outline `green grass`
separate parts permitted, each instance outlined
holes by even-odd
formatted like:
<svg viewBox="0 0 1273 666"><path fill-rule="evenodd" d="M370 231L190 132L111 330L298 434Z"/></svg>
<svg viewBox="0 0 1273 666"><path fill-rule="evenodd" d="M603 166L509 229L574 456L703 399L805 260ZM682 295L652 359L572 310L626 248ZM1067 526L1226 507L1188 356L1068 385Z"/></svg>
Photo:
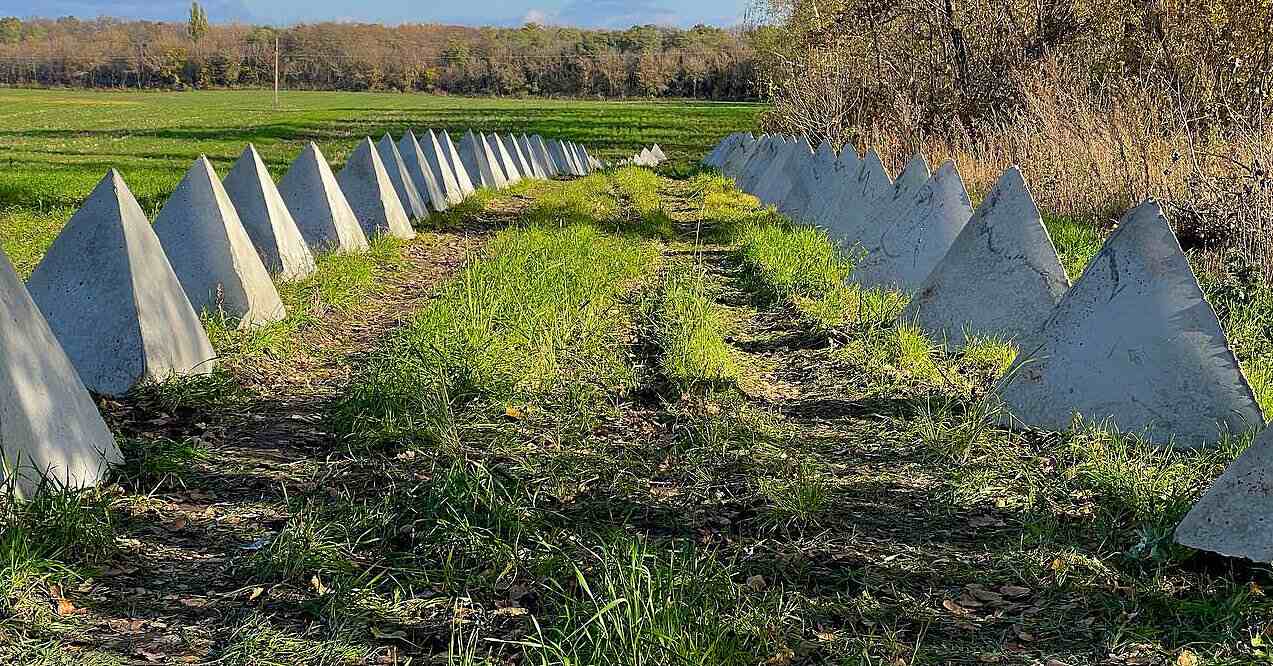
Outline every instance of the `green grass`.
<svg viewBox="0 0 1273 666"><path fill-rule="evenodd" d="M596 398L631 388L634 376L625 361L623 342L630 317L624 300L636 281L651 271L657 250L639 237L609 235L600 230L599 223L612 223L617 205L601 193L608 189L605 175L598 175L572 182L539 200L530 212L531 226L503 231L456 280L385 345L356 378L337 420L345 431L380 440L413 435L432 441L450 441L454 436L454 411L477 400L515 410L544 406L565 414L585 415Z"/></svg>
<svg viewBox="0 0 1273 666"><path fill-rule="evenodd" d="M360 253L326 253L316 257L316 272L299 280L276 283L286 311L286 317L280 321L248 329L238 329L238 321L227 317L222 313L204 313L203 321L214 348L223 362L243 364L262 354L281 359L295 352L299 333L330 310L347 310L359 303L376 289L377 284L402 266L403 241L386 235L380 235L371 239L368 251Z"/></svg>
<svg viewBox="0 0 1273 666"><path fill-rule="evenodd" d="M275 178L280 177L307 141L316 141L337 168L362 136L423 128L486 131L514 131L584 142L602 159L622 158L657 141L673 160L665 169L688 171L723 135L751 127L763 107L758 105L644 101L628 102L486 99L406 94L315 92L284 92L282 110L274 111L270 92L258 91L119 92L56 90L0 90L0 129L6 145L0 177L0 244L23 276L30 273L57 232L110 167L118 168L145 211L153 217L196 156L206 154L223 176L248 142L254 142Z"/></svg>
<svg viewBox="0 0 1273 666"><path fill-rule="evenodd" d="M659 364L663 375L685 391L702 384L714 385L728 382L738 377L739 368L725 337L729 327L728 312L714 301L714 287L701 266L688 261L679 261L668 266L657 292L649 301L646 314L654 343L660 349Z"/></svg>

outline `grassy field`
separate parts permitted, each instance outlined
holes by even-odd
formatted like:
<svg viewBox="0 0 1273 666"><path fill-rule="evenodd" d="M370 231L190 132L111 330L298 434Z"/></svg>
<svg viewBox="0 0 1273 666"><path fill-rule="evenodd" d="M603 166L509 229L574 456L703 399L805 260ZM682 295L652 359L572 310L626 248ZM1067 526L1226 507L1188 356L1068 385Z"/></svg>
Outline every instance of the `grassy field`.
<svg viewBox="0 0 1273 666"><path fill-rule="evenodd" d="M223 176L248 142L254 143L274 175L279 178L307 140L317 142L337 169L360 137L388 132L399 138L405 129L448 129L453 135L468 130L525 132L586 143L603 159L627 158L644 146L659 143L671 157L670 171L686 170L727 133L750 128L761 106L688 102L609 102L497 99L398 94L291 92L282 95L282 110L274 110L272 93L257 91L170 92L124 92L0 90L0 232L1 244L22 274L29 273L61 226L109 167L119 169L144 208L153 218L194 158L205 153Z"/></svg>
<svg viewBox="0 0 1273 666"><path fill-rule="evenodd" d="M990 425L982 400L1015 353L1011 346L983 340L951 355L897 320L907 297L845 284L854 264L820 231L793 225L716 175L687 172L714 137L747 123L754 109L701 107L699 129L660 115L660 105L578 105L603 114L638 113L681 139L673 179L636 168L483 193L425 225L415 242L379 242L367 255L321 258L319 275L283 289L289 320L253 334L207 322L225 362L213 377L150 387L101 405L128 458L103 489L0 505L0 662L23 664L538 664L908 665L913 664L1273 664L1273 570L1177 548L1170 532L1194 499L1247 442L1203 452L1173 453L1093 430L1058 433L1008 432ZM401 96L305 95L315 126L261 131L275 168L299 141L348 121L361 129L320 139L333 154L350 148L358 134L402 127L406 119L374 121L377 113L326 107L369 100L430 105L400 114L459 113L461 101ZM140 137L119 155L143 172L153 150L152 202L178 179L192 153L177 138ZM1068 270L1080 272L1100 239L1050 219ZM580 113L566 103L468 102L532 115L527 130ZM1223 310L1226 326L1255 351L1268 347L1265 321L1233 306ZM111 162L111 137L65 130L71 153ZM242 113L225 142L218 166L254 133ZM38 206L10 200L4 223L8 234ZM49 184L72 206L80 175ZM35 161L2 181L34 187Z"/></svg>

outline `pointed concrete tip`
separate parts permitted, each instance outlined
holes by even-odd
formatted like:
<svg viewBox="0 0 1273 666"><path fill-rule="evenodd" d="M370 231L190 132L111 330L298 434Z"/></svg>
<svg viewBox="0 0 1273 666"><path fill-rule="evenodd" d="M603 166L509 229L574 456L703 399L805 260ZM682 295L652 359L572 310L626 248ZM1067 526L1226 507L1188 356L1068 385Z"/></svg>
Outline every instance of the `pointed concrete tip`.
<svg viewBox="0 0 1273 666"><path fill-rule="evenodd" d="M1228 434L1237 434L1264 425L1264 417L1230 347L1215 312L1207 302L1188 261L1158 203L1149 200L1129 212L1038 332L1022 345L1021 369L998 392L1013 423L1057 431L1068 430L1075 414L1109 429L1140 434L1155 444L1188 447L1211 446Z"/></svg>
<svg viewBox="0 0 1273 666"><path fill-rule="evenodd" d="M316 269L313 257L263 161L253 145L249 144L223 180L223 186L238 214L245 230L267 270L284 280L294 280L313 274Z"/></svg>
<svg viewBox="0 0 1273 666"><path fill-rule="evenodd" d="M902 321L913 321L933 339L946 341L949 348L960 349L966 344L970 335L1003 340L1020 340L1035 332L1049 316L1070 285L1037 208L1019 172L1010 169L999 180L905 309Z"/></svg>
<svg viewBox="0 0 1273 666"><path fill-rule="evenodd" d="M1212 485L1187 515L1175 531L1176 542L1189 547L1264 564L1273 563L1273 428L1260 435L1242 455L1238 457Z"/></svg>
<svg viewBox="0 0 1273 666"><path fill-rule="evenodd" d="M63 228L29 279L28 290L87 388L103 395L121 395L145 380L163 380L176 375L205 374L211 370L214 351L161 246L154 229L123 181L113 169Z"/></svg>

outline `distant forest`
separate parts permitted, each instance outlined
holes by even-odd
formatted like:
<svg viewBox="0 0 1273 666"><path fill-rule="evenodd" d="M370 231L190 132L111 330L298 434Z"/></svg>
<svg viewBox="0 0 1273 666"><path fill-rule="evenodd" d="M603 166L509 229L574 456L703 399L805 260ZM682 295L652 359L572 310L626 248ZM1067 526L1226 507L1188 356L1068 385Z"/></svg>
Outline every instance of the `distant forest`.
<svg viewBox="0 0 1273 666"><path fill-rule="evenodd" d="M277 43L282 84L287 89L414 91L460 94L607 97L678 97L744 101L757 96L755 65L749 47L740 31L701 26L685 30L643 25L620 31L526 25L519 28L477 28L424 24L389 27L375 24L323 23L278 29L238 24L209 25L199 11L186 23L110 20L0 18L0 85L123 88L207 88L272 87Z"/></svg>

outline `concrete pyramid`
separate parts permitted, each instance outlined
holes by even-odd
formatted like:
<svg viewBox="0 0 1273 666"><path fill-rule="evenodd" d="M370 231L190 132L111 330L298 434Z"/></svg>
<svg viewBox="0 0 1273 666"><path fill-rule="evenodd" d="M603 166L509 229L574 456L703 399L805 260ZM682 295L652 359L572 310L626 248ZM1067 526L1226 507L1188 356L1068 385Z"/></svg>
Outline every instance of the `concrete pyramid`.
<svg viewBox="0 0 1273 666"><path fill-rule="evenodd" d="M771 136L763 140L761 145L750 158L738 178L739 185L745 191L755 194L759 179L772 163L785 149L786 143L781 137ZM643 150L643 155L648 156L648 150Z"/></svg>
<svg viewBox="0 0 1273 666"><path fill-rule="evenodd" d="M507 134L499 137L505 148L512 158L518 170L524 179L533 179L538 177L532 165L522 150L515 137L511 134Z"/></svg>
<svg viewBox="0 0 1273 666"><path fill-rule="evenodd" d="M721 161L721 155L732 148L741 133L734 132L719 141L708 154L704 156L700 163L705 166L719 168Z"/></svg>
<svg viewBox="0 0 1273 666"><path fill-rule="evenodd" d="M592 160L588 153L586 146L582 144L577 144L577 149L578 157L581 167L585 174L591 174L593 170L592 164Z"/></svg>
<svg viewBox="0 0 1273 666"><path fill-rule="evenodd" d="M365 250L368 246L367 238L320 149L312 141L294 161L280 183L279 190L309 247L314 252L331 251L347 253Z"/></svg>
<svg viewBox="0 0 1273 666"><path fill-rule="evenodd" d="M792 186L783 200L778 206L778 210L794 220L803 220L807 211L814 201L815 194L828 187L837 157L829 141L823 141L818 150L798 167L792 175Z"/></svg>
<svg viewBox="0 0 1273 666"><path fill-rule="evenodd" d="M915 155L890 187L880 187L874 191L862 194L858 203L847 207L840 221L842 237L850 244L861 243L865 245L896 224L910 212L920 191L927 183L931 177L927 163L921 155ZM870 179L873 183L882 183L887 176L878 154L872 149L863 163L861 175L874 174Z"/></svg>
<svg viewBox="0 0 1273 666"><path fill-rule="evenodd" d="M407 130L399 144L399 151L402 156L407 171L413 180L419 193L435 211L444 212L449 209L449 202L440 184L442 180L439 176L431 167L415 135L411 130Z"/></svg>
<svg viewBox="0 0 1273 666"><path fill-rule="evenodd" d="M725 157L720 169L723 174L730 177L737 178L743 167L750 159L752 155L760 145L762 140L745 136L738 146Z"/></svg>
<svg viewBox="0 0 1273 666"><path fill-rule="evenodd" d="M485 137L509 186L522 180L522 173L513 157L497 133L491 133Z"/></svg>
<svg viewBox="0 0 1273 666"><path fill-rule="evenodd" d="M229 197L206 157L200 156L185 175L156 218L153 229L195 312L221 312L238 319L241 329L283 320L285 313L279 294L244 227Z"/></svg>
<svg viewBox="0 0 1273 666"><path fill-rule="evenodd" d="M0 253L0 336L0 431L0 485L12 481L19 497L32 497L46 476L60 487L76 488L94 485L106 475L109 463L122 463L122 456L110 431L68 357L4 253Z"/></svg>
<svg viewBox="0 0 1273 666"><path fill-rule="evenodd" d="M523 133L520 137L516 137L515 140L519 149L526 158L536 178L542 179L546 179L550 177L547 167L535 148L529 136Z"/></svg>
<svg viewBox="0 0 1273 666"><path fill-rule="evenodd" d="M952 348L963 348L968 333L1007 340L1020 340L1035 332L1048 317L1070 285L1051 240L1019 169L1013 166L1005 172L908 305L903 315L903 321L914 321L935 341L945 340Z"/></svg>
<svg viewBox="0 0 1273 666"><path fill-rule="evenodd" d="M70 219L28 281L29 292L88 390L117 397L145 380L165 380L176 375L206 374L213 368L215 352L149 221L117 172L112 170L96 187L83 206Z"/></svg>
<svg viewBox="0 0 1273 666"><path fill-rule="evenodd" d="M531 137L536 149L540 156L544 161L549 170L550 176L555 177L564 175L563 167L558 163L546 141L539 135L535 135Z"/></svg>
<svg viewBox="0 0 1273 666"><path fill-rule="evenodd" d="M660 162L667 161L667 156L659 145L657 143L652 146L651 152Z"/></svg>
<svg viewBox="0 0 1273 666"><path fill-rule="evenodd" d="M474 185L478 187L491 188L496 188L495 177L490 165L487 161L484 142L477 138L471 130L460 140L459 149L461 162L464 168L473 179Z"/></svg>
<svg viewBox="0 0 1273 666"><path fill-rule="evenodd" d="M793 187L795 174L813 157L813 150L807 139L803 137L793 144L787 144L762 177L758 186L758 197L763 202L775 206L779 206Z"/></svg>
<svg viewBox="0 0 1273 666"><path fill-rule="evenodd" d="M591 170L588 164L582 144L571 143L572 156L580 175L585 175L590 174Z"/></svg>
<svg viewBox="0 0 1273 666"><path fill-rule="evenodd" d="M1234 461L1201 498L1175 530L1176 542L1193 548L1267 564L1273 561L1273 428L1259 436L1245 452Z"/></svg>
<svg viewBox="0 0 1273 666"><path fill-rule="evenodd" d="M557 140L549 140L547 144L548 153L557 170L559 175L573 175L562 143Z"/></svg>
<svg viewBox="0 0 1273 666"><path fill-rule="evenodd" d="M391 179L369 137L365 138L350 156L337 179L365 234L369 237L384 233L404 240L414 238L416 234L392 184Z"/></svg>
<svg viewBox="0 0 1273 666"><path fill-rule="evenodd" d="M1190 266L1157 202L1150 201L1129 212L1036 334L1021 342L1017 365L997 393L1011 423L1058 431L1069 428L1076 413L1095 423L1146 436L1149 441L1191 447L1210 445L1227 433L1241 433L1264 425L1263 415L1225 337L1215 313L1205 299Z"/></svg>
<svg viewBox="0 0 1273 666"><path fill-rule="evenodd" d="M439 143L456 179L458 185L465 198L476 190L472 180L478 174L468 172L463 163L457 147L446 130L443 130Z"/></svg>
<svg viewBox="0 0 1273 666"><path fill-rule="evenodd" d="M971 217L973 212L961 178L953 162L947 161L920 191L908 213L896 222L883 226L868 224L862 242L867 254L855 269L854 277L862 286L896 288L908 292L918 290L950 248Z"/></svg>
<svg viewBox="0 0 1273 666"><path fill-rule="evenodd" d="M430 171L434 176L448 207L459 204L466 195L439 139L433 130L429 129L417 137L417 142L422 150Z"/></svg>
<svg viewBox="0 0 1273 666"><path fill-rule="evenodd" d="M493 135L479 134L479 146L484 147L486 162L490 165L491 171L495 178L497 189L503 189L514 183L504 165L498 147L499 142L493 139Z"/></svg>
<svg viewBox="0 0 1273 666"><path fill-rule="evenodd" d="M261 158L253 146L249 145L224 179L223 185L240 218L242 224L267 270L284 280L293 280L312 275L316 269L314 258Z"/></svg>
<svg viewBox="0 0 1273 666"><path fill-rule="evenodd" d="M398 148L391 135L387 134L376 144L377 152L401 204L408 217L412 220L420 220L427 219L429 215L426 198L421 195Z"/></svg>
<svg viewBox="0 0 1273 666"><path fill-rule="evenodd" d="M819 198L812 209L810 217L813 222L827 229L830 236L846 248L857 247L881 202L887 200L893 194L893 184L877 152L869 149L865 158L859 159L852 146L845 146L836 162L835 180L845 179L847 183L839 188L833 188L830 194Z"/></svg>

